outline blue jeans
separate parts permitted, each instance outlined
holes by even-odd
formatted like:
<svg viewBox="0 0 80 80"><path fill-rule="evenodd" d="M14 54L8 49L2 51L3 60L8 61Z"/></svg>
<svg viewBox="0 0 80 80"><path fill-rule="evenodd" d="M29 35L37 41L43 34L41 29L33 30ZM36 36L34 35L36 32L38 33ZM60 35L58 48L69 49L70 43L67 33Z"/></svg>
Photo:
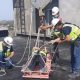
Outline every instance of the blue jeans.
<svg viewBox="0 0 80 80"><path fill-rule="evenodd" d="M9 68L12 67L12 63L11 65L12 61L10 58L9 60L5 60L6 62L5 67ZM11 62L11 63L10 64L10 62Z"/></svg>
<svg viewBox="0 0 80 80"><path fill-rule="evenodd" d="M75 42L71 44L71 62L72 72L76 71L80 71L80 38L79 38L75 41L77 41L77 45L75 45Z"/></svg>
<svg viewBox="0 0 80 80"><path fill-rule="evenodd" d="M2 52L0 52L0 67L4 67L4 68L12 66L10 63L11 62L13 61L11 59L7 60L5 60L3 54L2 56ZM9 61L10 61L10 62L9 63Z"/></svg>

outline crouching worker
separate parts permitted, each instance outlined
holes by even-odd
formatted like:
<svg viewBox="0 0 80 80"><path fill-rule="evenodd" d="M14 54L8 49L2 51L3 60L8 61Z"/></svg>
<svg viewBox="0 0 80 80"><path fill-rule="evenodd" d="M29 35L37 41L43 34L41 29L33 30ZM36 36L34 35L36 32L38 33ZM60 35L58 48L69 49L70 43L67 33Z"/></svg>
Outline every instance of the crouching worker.
<svg viewBox="0 0 80 80"><path fill-rule="evenodd" d="M12 62L11 59L13 57L14 53L12 45L13 45L13 41L12 37L5 37L3 42L0 42L0 65L1 69L5 69L6 68L10 69L14 66L11 65ZM11 63L10 63L10 62L11 62Z"/></svg>

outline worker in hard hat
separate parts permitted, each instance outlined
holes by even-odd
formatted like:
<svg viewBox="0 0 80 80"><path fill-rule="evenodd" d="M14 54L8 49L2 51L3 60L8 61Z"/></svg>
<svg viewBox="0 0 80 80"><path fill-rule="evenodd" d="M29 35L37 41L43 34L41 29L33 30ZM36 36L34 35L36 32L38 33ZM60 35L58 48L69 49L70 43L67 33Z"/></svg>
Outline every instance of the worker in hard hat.
<svg viewBox="0 0 80 80"><path fill-rule="evenodd" d="M0 42L0 66L3 67L11 69L13 66L9 63L11 62L12 64L11 58L13 57L14 53L13 46L12 48L13 42L13 38L11 37L5 37L3 42Z"/></svg>
<svg viewBox="0 0 80 80"><path fill-rule="evenodd" d="M52 10L52 20L56 18L59 18L62 22L62 20L59 15L59 8L57 7L53 7ZM44 30L49 28L53 28L53 25L52 24L46 27L45 24L43 27L43 25L39 27Z"/></svg>
<svg viewBox="0 0 80 80"><path fill-rule="evenodd" d="M52 14L54 18L58 18L59 16L59 8L57 7L53 7L52 10Z"/></svg>
<svg viewBox="0 0 80 80"><path fill-rule="evenodd" d="M52 24L46 27L46 26L41 26L41 29L45 30L50 28L51 31L51 39L56 39L58 36L61 36L60 32L57 29L54 29L54 26ZM60 66L58 65L59 64L59 49L58 49L58 43L57 42L55 44L53 44L53 52L54 54L53 55L55 56L53 57L53 61L55 63L55 67ZM60 15L59 15L59 8L57 7L56 6L52 8L52 20L58 18L62 22L62 19L60 18ZM55 53L54 52L55 52Z"/></svg>
<svg viewBox="0 0 80 80"><path fill-rule="evenodd" d="M55 52L54 55L53 60L55 64L55 68L57 66L57 62L59 65L59 54L58 43L57 42L53 44L53 51ZM53 19L52 20L56 18L58 18L61 22L62 20L59 13L59 8L55 6L52 8L52 13ZM60 32L56 29L52 29L51 32L51 37L52 39L56 39L60 34Z"/></svg>
<svg viewBox="0 0 80 80"><path fill-rule="evenodd" d="M67 23L63 24L59 19L53 19L52 21L52 25L55 26L53 27L60 31L60 34L61 32L64 36L64 39L61 39L60 37L54 40L51 40L50 43L55 43L56 42L61 43L66 41L71 43L71 62L72 74L69 75L69 77L74 78L77 76L80 76L80 28L77 26L73 24Z"/></svg>

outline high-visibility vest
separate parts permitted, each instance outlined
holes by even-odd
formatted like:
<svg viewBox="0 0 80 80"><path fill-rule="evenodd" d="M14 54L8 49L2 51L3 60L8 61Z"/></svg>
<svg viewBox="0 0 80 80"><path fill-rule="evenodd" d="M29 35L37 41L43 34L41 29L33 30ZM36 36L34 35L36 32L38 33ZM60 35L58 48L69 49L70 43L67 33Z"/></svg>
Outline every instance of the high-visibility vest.
<svg viewBox="0 0 80 80"><path fill-rule="evenodd" d="M0 45L0 50L1 54L4 54L5 57L9 57L11 54L10 49L7 49L6 53L2 53L3 52L3 48L2 44L3 42L1 40Z"/></svg>
<svg viewBox="0 0 80 80"><path fill-rule="evenodd" d="M73 24L64 24L63 27L64 27L68 26L72 28L70 34L69 33L71 40L75 41L73 40L76 40L80 35L80 31L79 27Z"/></svg>
<svg viewBox="0 0 80 80"><path fill-rule="evenodd" d="M9 57L11 54L10 49L7 49L6 53L5 51L5 57Z"/></svg>
<svg viewBox="0 0 80 80"><path fill-rule="evenodd" d="M53 30L51 34L51 38L54 39L58 37L60 37L62 40L64 38L64 34L59 31Z"/></svg>

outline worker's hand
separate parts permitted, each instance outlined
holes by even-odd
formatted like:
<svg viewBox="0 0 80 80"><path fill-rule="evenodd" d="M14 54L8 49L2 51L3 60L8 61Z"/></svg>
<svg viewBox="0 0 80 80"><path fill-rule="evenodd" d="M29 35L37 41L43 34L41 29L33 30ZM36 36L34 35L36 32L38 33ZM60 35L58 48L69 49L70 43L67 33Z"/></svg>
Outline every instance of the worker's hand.
<svg viewBox="0 0 80 80"><path fill-rule="evenodd" d="M5 60L9 60L11 58L8 57L6 58L5 59Z"/></svg>
<svg viewBox="0 0 80 80"><path fill-rule="evenodd" d="M54 30L55 27L52 25L49 26L50 30Z"/></svg>
<svg viewBox="0 0 80 80"><path fill-rule="evenodd" d="M32 51L35 52L37 52L39 49L39 47L33 47Z"/></svg>
<svg viewBox="0 0 80 80"><path fill-rule="evenodd" d="M55 40L52 40L49 42L48 43L54 44L55 42Z"/></svg>
<svg viewBox="0 0 80 80"><path fill-rule="evenodd" d="M60 38L56 38L58 39L52 40L48 43L50 43L54 44L55 42L60 43L61 42Z"/></svg>
<svg viewBox="0 0 80 80"><path fill-rule="evenodd" d="M40 28L42 30L46 30L46 27L41 25Z"/></svg>

